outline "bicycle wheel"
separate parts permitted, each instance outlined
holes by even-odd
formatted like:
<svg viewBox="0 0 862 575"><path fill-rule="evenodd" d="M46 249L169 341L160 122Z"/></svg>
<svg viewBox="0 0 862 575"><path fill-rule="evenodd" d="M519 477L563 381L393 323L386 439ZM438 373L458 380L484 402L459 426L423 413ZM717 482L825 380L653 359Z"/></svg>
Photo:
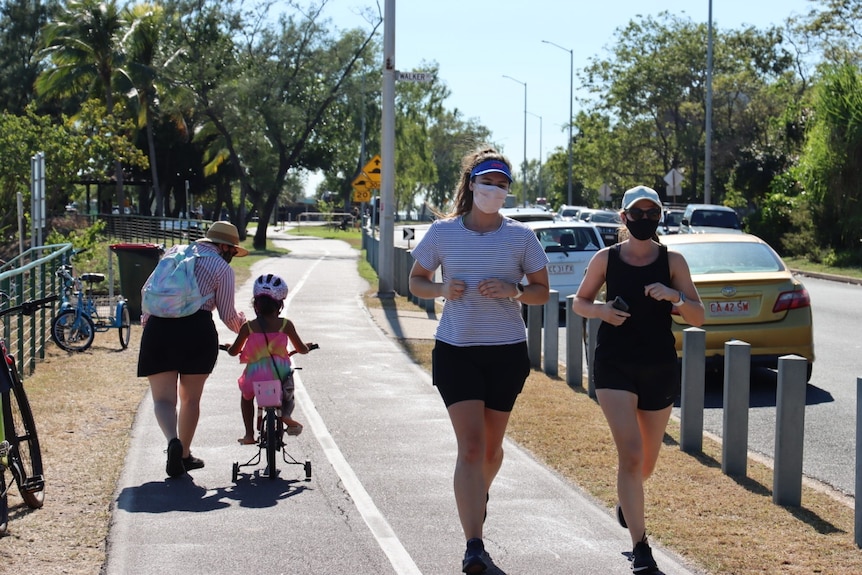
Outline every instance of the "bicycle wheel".
<svg viewBox="0 0 862 575"><path fill-rule="evenodd" d="M92 345L95 334L95 327L92 319L85 315L78 317L76 311L72 309L68 309L59 313L55 318L51 327L52 338L58 346L67 351L84 351Z"/></svg>
<svg viewBox="0 0 862 575"><path fill-rule="evenodd" d="M9 465L22 498L28 507L36 509L43 507L45 487L40 446L30 405L21 381L15 374L12 379L11 391L4 393L3 402L3 409L6 438L10 445L9 456ZM13 373L15 368L11 366L8 370Z"/></svg>
<svg viewBox="0 0 862 575"><path fill-rule="evenodd" d="M277 419L275 409L267 409L265 418L264 429L266 444L266 456L268 475L269 479L275 479L276 475L276 456L278 452L278 446Z"/></svg>
<svg viewBox="0 0 862 575"><path fill-rule="evenodd" d="M122 311L117 318L119 321L119 341L122 348L126 349L129 345L131 329L130 314L127 305L124 303L120 305Z"/></svg>
<svg viewBox="0 0 862 575"><path fill-rule="evenodd" d="M5 468L4 470L1 463L0 466L0 536L6 533L8 529L8 499L6 479Z"/></svg>

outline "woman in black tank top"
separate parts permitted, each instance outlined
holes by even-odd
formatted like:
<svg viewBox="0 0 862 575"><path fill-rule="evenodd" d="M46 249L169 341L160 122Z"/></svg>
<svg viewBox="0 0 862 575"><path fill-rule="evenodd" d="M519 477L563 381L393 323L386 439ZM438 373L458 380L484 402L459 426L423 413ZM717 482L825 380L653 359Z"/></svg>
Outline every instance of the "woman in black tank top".
<svg viewBox="0 0 862 575"><path fill-rule="evenodd" d="M674 308L692 326L703 325L704 311L684 258L659 243L655 234L662 210L661 200L655 191L643 185L627 190L622 201L623 217L629 237L615 245L597 252L591 261L573 303L573 310L582 317L603 319L598 331L594 368L597 398L611 430L618 453L618 494L617 517L621 525L628 528L633 543L632 568L633 573L652 573L658 570L647 541L644 514L644 482L654 470L671 410L679 389L679 376L674 339L671 329L671 312ZM606 303L594 302L602 286L606 286Z"/></svg>

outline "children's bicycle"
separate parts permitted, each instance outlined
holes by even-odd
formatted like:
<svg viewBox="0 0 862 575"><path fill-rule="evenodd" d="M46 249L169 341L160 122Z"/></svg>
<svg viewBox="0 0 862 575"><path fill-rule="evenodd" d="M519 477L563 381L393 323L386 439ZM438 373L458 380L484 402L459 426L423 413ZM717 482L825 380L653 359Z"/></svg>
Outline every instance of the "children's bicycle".
<svg viewBox="0 0 862 575"><path fill-rule="evenodd" d="M85 273L76 278L73 274L71 264L63 263L56 273L63 283L63 292L60 308L51 325L51 336L57 345L67 351L84 351L92 345L96 332L105 332L114 328L118 329L120 346L125 350L129 345L131 330L130 312L125 298L120 295L114 303L110 297L96 296L93 292L94 285L105 281L105 275L100 273ZM72 250L72 257L85 251L81 250ZM87 289L82 289L82 283L87 285Z"/></svg>
<svg viewBox="0 0 862 575"><path fill-rule="evenodd" d="M10 472L25 504L30 508L37 509L43 506L45 485L42 466L41 452L32 411L16 367L14 357L8 351L5 340L0 335L0 353L3 359L0 371L0 534L6 533L8 525L8 492L11 487L12 479L7 479L6 470ZM31 315L40 309L47 308L59 297L50 296L45 298L27 301L19 305L0 311L0 317L14 313L21 315ZM0 291L0 298L8 299L8 295Z"/></svg>
<svg viewBox="0 0 862 575"><path fill-rule="evenodd" d="M287 464L302 465L305 473L305 480L310 482L312 470L310 459L303 462L297 460L285 450L285 444L283 440L285 430L282 415L281 403L283 390L280 382L272 388L255 388L258 418L258 453L245 463L234 462L232 469L232 482L238 482L240 468L259 465L261 458L261 452L265 453L266 463L265 476L272 480L278 475L277 466L277 454L281 451L282 459ZM299 370L301 367L291 367L291 373L287 376L291 385L293 382L292 370ZM319 344L308 344L309 350L319 349ZM293 350L289 355L293 355L297 352Z"/></svg>

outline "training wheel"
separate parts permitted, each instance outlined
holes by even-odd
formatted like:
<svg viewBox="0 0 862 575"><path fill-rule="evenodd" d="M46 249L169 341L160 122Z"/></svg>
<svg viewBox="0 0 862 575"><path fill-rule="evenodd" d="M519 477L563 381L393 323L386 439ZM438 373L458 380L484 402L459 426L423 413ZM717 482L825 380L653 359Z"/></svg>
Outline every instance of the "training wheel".
<svg viewBox="0 0 862 575"><path fill-rule="evenodd" d="M306 481L310 481L312 473L312 469L310 460L306 460L303 466L305 471L305 475Z"/></svg>
<svg viewBox="0 0 862 575"><path fill-rule="evenodd" d="M232 468L232 482L236 483L238 479L239 467L239 466L238 462L234 462Z"/></svg>

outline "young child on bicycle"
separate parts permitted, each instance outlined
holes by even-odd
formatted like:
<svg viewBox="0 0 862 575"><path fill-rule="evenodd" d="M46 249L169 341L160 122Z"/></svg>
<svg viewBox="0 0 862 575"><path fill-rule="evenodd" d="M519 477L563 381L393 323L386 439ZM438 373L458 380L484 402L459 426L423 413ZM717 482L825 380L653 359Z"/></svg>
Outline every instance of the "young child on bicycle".
<svg viewBox="0 0 862 575"><path fill-rule="evenodd" d="M289 375L292 371L288 341L292 344L296 353L307 354L312 344L305 344L299 336L292 321L280 316L288 290L286 282L279 276L272 274L263 274L255 280L253 288L253 307L257 317L242 325L233 344L221 346L232 356L240 355L240 362L247 365L238 380L241 396L241 411L246 434L237 441L242 444L255 444L255 436L253 424L254 414L254 381L279 380L283 383L282 420L289 435L299 435L304 427L291 417L295 406L293 380Z"/></svg>

